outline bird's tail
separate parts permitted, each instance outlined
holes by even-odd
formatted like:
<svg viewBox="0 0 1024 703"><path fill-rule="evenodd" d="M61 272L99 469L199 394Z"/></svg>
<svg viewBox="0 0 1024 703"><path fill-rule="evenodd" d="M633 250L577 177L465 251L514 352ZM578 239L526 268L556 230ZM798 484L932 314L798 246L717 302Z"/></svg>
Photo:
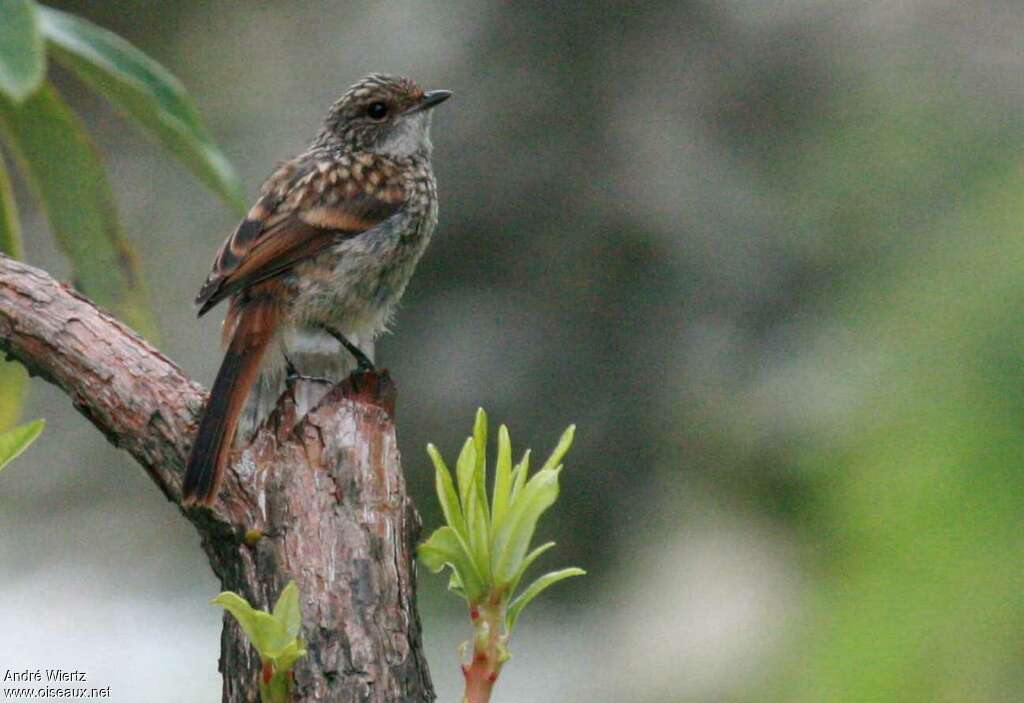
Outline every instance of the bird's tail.
<svg viewBox="0 0 1024 703"><path fill-rule="evenodd" d="M198 502L210 506L216 499L246 398L259 371L264 353L275 332L278 319L278 307L272 296L251 297L229 315L228 326L233 316L237 319L225 356L215 381L192 448L182 488L182 503L187 506Z"/></svg>

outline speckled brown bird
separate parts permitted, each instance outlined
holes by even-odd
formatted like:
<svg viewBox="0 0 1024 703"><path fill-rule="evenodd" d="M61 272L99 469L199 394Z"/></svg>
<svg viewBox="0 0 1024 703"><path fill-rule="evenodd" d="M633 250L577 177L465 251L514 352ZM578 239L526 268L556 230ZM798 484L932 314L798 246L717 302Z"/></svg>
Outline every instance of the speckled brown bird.
<svg viewBox="0 0 1024 703"><path fill-rule="evenodd" d="M264 184L259 199L218 252L211 271L196 300L200 317L223 299L230 299L223 332L226 352L206 406L191 453L183 485L183 503L214 503L237 430L247 432L259 425L278 400L289 371L339 381L351 370L354 361L362 368L372 367L373 340L384 330L436 226L438 208L429 134L431 109L450 97L448 90L425 92L409 79L376 74L359 81L330 108L319 133L307 151L280 166Z"/></svg>

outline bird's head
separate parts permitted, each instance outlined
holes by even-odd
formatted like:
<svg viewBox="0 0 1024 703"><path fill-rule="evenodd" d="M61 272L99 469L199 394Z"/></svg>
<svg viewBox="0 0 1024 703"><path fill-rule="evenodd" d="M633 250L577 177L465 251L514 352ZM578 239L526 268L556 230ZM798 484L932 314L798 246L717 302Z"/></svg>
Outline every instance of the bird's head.
<svg viewBox="0 0 1024 703"><path fill-rule="evenodd" d="M319 144L344 146L356 151L366 151L393 157L406 157L418 153L429 154L431 147L429 137L430 115L432 108L449 98L451 93L445 90L424 91L411 79L381 74L372 74L355 84L331 107L317 140Z"/></svg>

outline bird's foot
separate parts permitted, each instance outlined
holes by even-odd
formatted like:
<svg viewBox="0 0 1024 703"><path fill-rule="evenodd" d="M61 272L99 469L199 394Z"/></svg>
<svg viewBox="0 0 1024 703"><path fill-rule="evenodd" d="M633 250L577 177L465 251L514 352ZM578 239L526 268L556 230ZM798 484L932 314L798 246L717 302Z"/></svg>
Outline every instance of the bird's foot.
<svg viewBox="0 0 1024 703"><path fill-rule="evenodd" d="M326 377L306 375L299 372L297 368L288 356L284 355L286 366L286 376L285 380L287 388L293 388L296 383L300 381L313 383L334 384L334 381Z"/></svg>
<svg viewBox="0 0 1024 703"><path fill-rule="evenodd" d="M365 372L376 373L376 368L373 363L365 353L346 338L344 334L330 327L324 326L323 328L325 332L337 340L353 357L356 360L358 372Z"/></svg>

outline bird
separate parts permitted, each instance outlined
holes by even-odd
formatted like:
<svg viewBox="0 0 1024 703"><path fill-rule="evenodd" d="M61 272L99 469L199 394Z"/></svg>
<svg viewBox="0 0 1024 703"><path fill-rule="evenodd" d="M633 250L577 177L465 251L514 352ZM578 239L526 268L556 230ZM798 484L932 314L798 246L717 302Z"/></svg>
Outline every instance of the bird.
<svg viewBox="0 0 1024 703"><path fill-rule="evenodd" d="M410 78L378 73L369 75L352 86L329 109L318 133L306 151L280 165L264 183L257 201L216 254L213 266L195 301L200 317L223 300L229 300L223 328L224 356L200 420L182 484L182 505L214 505L237 433L253 432L272 410L290 378L309 375L339 382L352 370L373 370L373 341L386 327L438 223L437 187L432 168L431 118L433 109L453 95L447 90L424 91Z"/></svg>

